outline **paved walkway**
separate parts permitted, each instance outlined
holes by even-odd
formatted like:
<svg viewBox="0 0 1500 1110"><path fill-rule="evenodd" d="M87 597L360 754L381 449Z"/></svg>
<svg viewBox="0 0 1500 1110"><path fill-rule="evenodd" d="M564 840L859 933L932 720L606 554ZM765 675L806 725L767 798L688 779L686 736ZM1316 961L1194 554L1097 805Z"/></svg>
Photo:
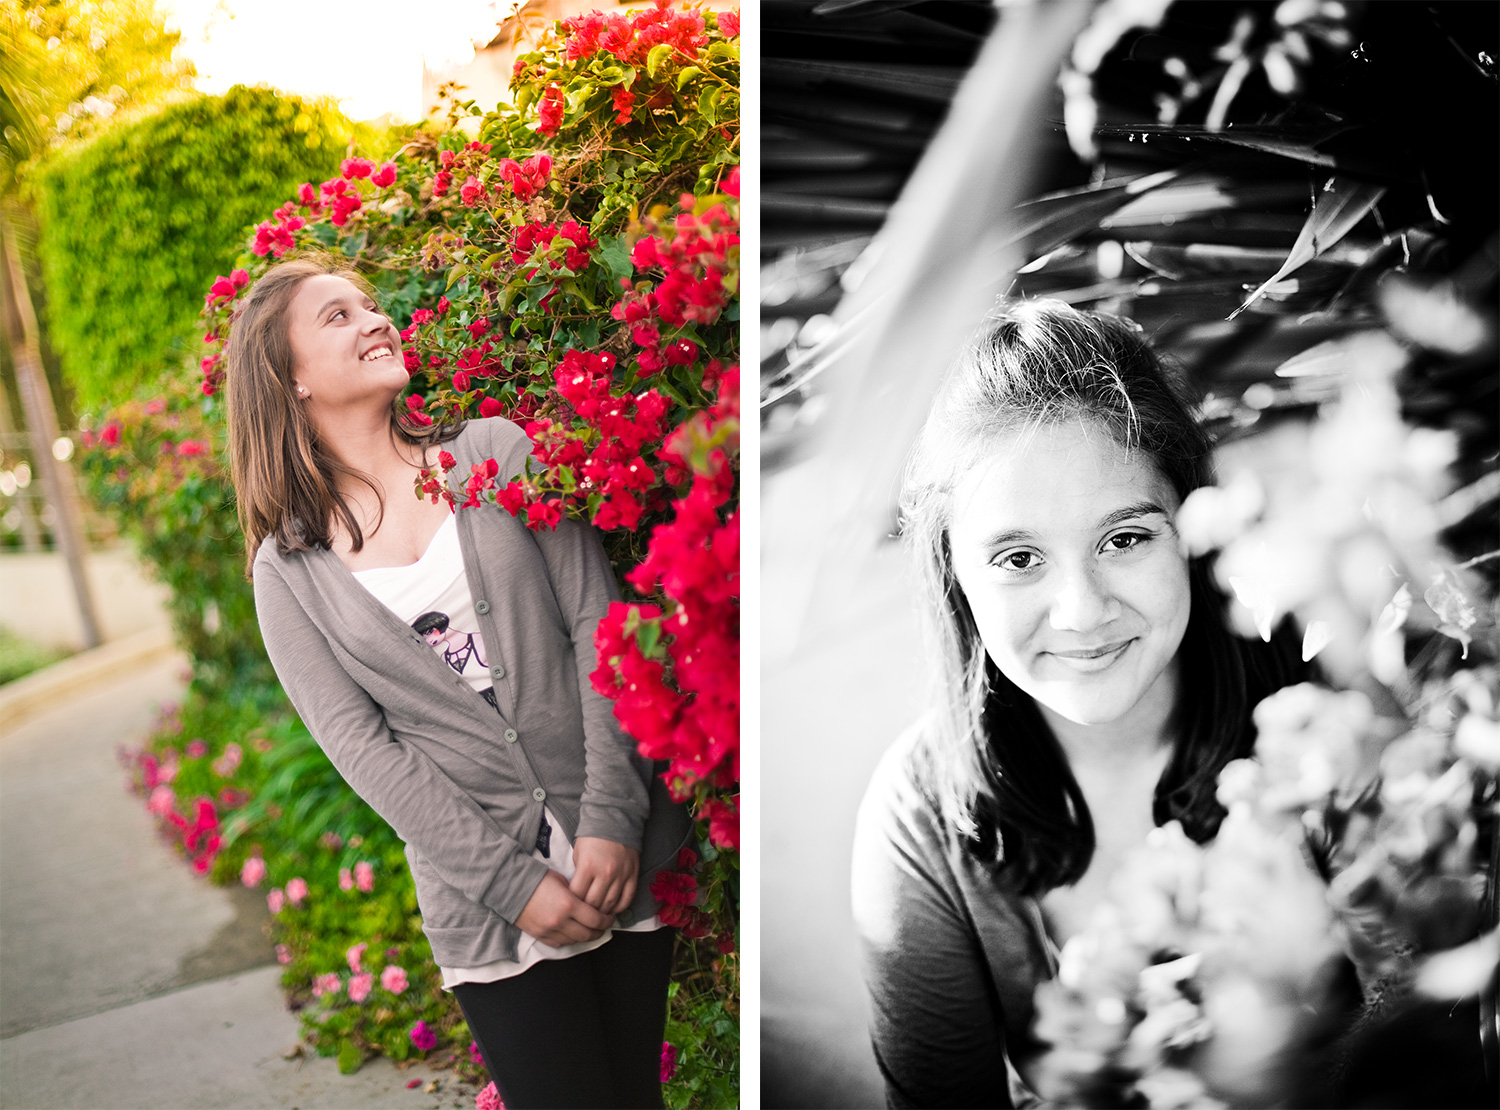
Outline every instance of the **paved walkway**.
<svg viewBox="0 0 1500 1110"><path fill-rule="evenodd" d="M0 725L0 1108L88 1110L234 1108L469 1108L474 1094L453 1081L452 1073L417 1067L402 1072L386 1060L372 1061L353 1076L340 1076L333 1060L287 1054L299 1043L298 1020L284 1007L263 898L248 890L218 888L194 875L158 836L139 798L129 793L115 750L144 736L158 703L181 696L183 660L157 657L63 688L44 711Z"/></svg>

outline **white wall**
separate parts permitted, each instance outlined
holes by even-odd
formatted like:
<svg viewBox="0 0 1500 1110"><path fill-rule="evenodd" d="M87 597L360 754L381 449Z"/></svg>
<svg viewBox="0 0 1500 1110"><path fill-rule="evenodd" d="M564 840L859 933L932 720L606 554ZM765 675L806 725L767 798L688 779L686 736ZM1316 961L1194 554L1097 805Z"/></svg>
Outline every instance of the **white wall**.
<svg viewBox="0 0 1500 1110"><path fill-rule="evenodd" d="M0 625L40 643L78 650L84 646L83 630L71 577L62 555L55 553L0 553ZM86 565L101 635L106 642L169 624L164 606L169 593L164 586L149 579L128 546L90 552Z"/></svg>

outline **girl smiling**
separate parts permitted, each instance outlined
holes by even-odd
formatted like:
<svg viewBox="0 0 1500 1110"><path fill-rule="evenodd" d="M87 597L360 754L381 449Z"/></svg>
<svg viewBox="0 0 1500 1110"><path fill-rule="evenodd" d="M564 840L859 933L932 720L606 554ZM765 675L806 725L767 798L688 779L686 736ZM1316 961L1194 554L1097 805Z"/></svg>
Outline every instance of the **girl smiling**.
<svg viewBox="0 0 1500 1110"><path fill-rule="evenodd" d="M916 558L936 666L929 713L886 754L869 787L856 828L853 883L877 1056L893 1106L1001 1106L1029 1095L1015 1068L1026 1060L1035 984L1054 973L1057 948L1083 926L1122 859L1156 826L1175 819L1198 841L1213 837L1224 812L1214 796L1217 771L1253 745L1250 711L1261 698L1300 676L1295 645L1279 634L1270 646L1239 641L1227 629L1205 569L1182 554L1172 520L1185 495L1209 479L1209 442L1156 355L1130 323L1053 303L1032 302L1006 306L995 316L944 385L913 452L903 493L903 532Z"/></svg>

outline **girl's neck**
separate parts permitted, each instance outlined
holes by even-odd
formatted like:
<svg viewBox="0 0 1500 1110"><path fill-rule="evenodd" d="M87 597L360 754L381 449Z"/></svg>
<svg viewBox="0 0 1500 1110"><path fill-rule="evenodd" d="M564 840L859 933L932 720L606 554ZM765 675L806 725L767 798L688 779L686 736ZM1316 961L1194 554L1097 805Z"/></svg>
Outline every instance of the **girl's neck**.
<svg viewBox="0 0 1500 1110"><path fill-rule="evenodd" d="M345 418L330 427L319 427L318 434L324 448L346 466L357 472L379 479L391 478L421 465L422 449L398 437L391 428L389 412L385 411L359 419ZM345 476L340 479L340 492L349 495L365 487L359 480Z"/></svg>

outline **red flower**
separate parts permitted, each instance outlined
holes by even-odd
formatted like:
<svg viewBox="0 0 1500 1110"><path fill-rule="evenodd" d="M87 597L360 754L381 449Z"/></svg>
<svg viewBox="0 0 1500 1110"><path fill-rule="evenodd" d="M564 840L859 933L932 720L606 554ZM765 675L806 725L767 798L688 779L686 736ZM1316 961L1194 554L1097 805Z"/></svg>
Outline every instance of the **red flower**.
<svg viewBox="0 0 1500 1110"><path fill-rule="evenodd" d="M432 310L426 309L417 309L412 313L411 322L414 325L420 325L425 324L434 319L436 315Z"/></svg>
<svg viewBox="0 0 1500 1110"><path fill-rule="evenodd" d="M228 277L218 276L205 298L206 307L211 308L222 302L226 302L233 299L238 290L235 284Z"/></svg>
<svg viewBox="0 0 1500 1110"><path fill-rule="evenodd" d="M179 456L195 456L203 454L208 450L207 445L198 441L189 439L181 442L176 449Z"/></svg>
<svg viewBox="0 0 1500 1110"><path fill-rule="evenodd" d="M299 186L298 193L298 198L301 204L305 206L315 206L318 201L318 196L317 192L310 183L304 183Z"/></svg>
<svg viewBox="0 0 1500 1110"><path fill-rule="evenodd" d="M117 422L111 422L104 427L99 437L99 442L106 447L114 447L120 442L121 425Z"/></svg>
<svg viewBox="0 0 1500 1110"><path fill-rule="evenodd" d="M527 525L534 530L548 531L554 529L561 520L560 499L555 498L544 501L537 501L528 506L527 513Z"/></svg>
<svg viewBox="0 0 1500 1110"><path fill-rule="evenodd" d="M460 393L464 393L468 391L470 387L470 379L469 374L463 371L456 371L453 376L452 381L454 390Z"/></svg>
<svg viewBox="0 0 1500 1110"><path fill-rule="evenodd" d="M370 177L374 169L374 163L368 159L357 157L344 160L341 165L341 173L345 178L353 179Z"/></svg>
<svg viewBox="0 0 1500 1110"><path fill-rule="evenodd" d="M538 133L544 136L554 135L560 127L564 116L565 100L563 92L555 83L546 89L538 106L539 123L536 129Z"/></svg>
<svg viewBox="0 0 1500 1110"><path fill-rule="evenodd" d="M739 166L735 166L730 172L726 180L721 183L721 187L725 193L736 198L740 198L740 171Z"/></svg>
<svg viewBox="0 0 1500 1110"><path fill-rule="evenodd" d="M740 845L738 803L737 798L726 800L713 797L705 801L698 814L700 820L708 820L710 825L710 840L717 847L728 848L738 850Z"/></svg>
<svg viewBox="0 0 1500 1110"><path fill-rule="evenodd" d="M692 906L696 900L698 892L696 879L692 875L677 871L661 871L650 883L650 893L662 905Z"/></svg>
<svg viewBox="0 0 1500 1110"><path fill-rule="evenodd" d="M451 172L442 171L436 174L433 180L432 195L435 197L445 196L451 186L453 176Z"/></svg>
<svg viewBox="0 0 1500 1110"><path fill-rule="evenodd" d="M632 110L636 100L635 93L622 87L617 87L612 94L612 106L617 113L617 123L626 123L632 121Z"/></svg>
<svg viewBox="0 0 1500 1110"><path fill-rule="evenodd" d="M486 397L481 400L479 409L481 417L488 418L499 416L503 410L500 402L490 397Z"/></svg>
<svg viewBox="0 0 1500 1110"><path fill-rule="evenodd" d="M477 178L471 174L460 188L460 198L464 206L471 207L477 205L483 194L483 188Z"/></svg>

